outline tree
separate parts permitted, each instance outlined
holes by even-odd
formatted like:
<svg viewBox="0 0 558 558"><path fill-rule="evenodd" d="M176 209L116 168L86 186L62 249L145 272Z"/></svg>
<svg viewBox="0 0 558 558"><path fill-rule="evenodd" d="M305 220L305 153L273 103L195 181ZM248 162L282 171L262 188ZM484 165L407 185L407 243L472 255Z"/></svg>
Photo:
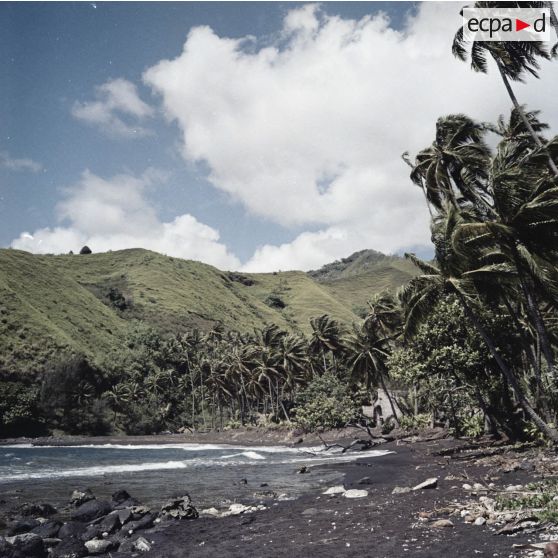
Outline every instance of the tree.
<svg viewBox="0 0 558 558"><path fill-rule="evenodd" d="M479 283L486 279L504 281L513 275L513 270L504 264L491 264L486 266L476 267L474 257L464 252L457 253L454 248L454 233L464 221L463 216L456 208L451 207L434 221L432 229L438 267L420 260L410 253L406 255L424 274L411 280L401 292L401 299L405 312L405 331L407 336L413 333L421 322L431 311L444 292L454 294L462 306L466 316L479 333L497 364L503 376L513 390L519 403L527 415L544 435L554 442L558 442L558 433L546 424L536 411L511 367L505 362L488 330L484 325L478 309L482 304L482 300L477 290Z"/></svg>
<svg viewBox="0 0 558 558"><path fill-rule="evenodd" d="M496 64L502 80L515 109L520 116L525 127L529 132L537 147L544 150L545 146L533 128L526 114L517 99L509 80L523 82L526 72L538 78L539 63L538 58L549 59L550 56L542 42L516 41L499 42L495 41L474 41L468 53L464 39L463 26L457 32L454 38L452 49L453 54L462 61L466 61L470 56L472 69L486 74L488 70L487 58L491 57ZM483 2L475 2L475 8L518 7L540 7L545 3L539 2ZM547 153L548 164L554 175L558 178L558 169L551 155Z"/></svg>

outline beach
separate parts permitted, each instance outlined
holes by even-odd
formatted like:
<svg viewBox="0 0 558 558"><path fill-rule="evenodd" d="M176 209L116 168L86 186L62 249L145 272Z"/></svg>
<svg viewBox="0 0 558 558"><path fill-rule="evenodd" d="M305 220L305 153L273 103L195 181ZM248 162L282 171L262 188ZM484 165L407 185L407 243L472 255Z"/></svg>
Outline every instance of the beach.
<svg viewBox="0 0 558 558"><path fill-rule="evenodd" d="M52 501L64 517L63 500L67 500L72 489L90 486L98 498L106 498L117 490L124 489L144 503L155 508L164 500L179 492L187 492L201 515L196 520L164 521L142 532L152 549L145 555L163 558L225 556L356 556L369 555L388 558L403 556L520 556L512 545L537 540L532 534L496 535L497 526L467 524L453 513L452 505L458 501L466 501L472 497L463 487L465 482L484 481L494 477L494 483L524 483L534 477L528 467L500 475L489 464L454 459L439 454L465 443L440 439L427 441L394 441L380 445L385 455L370 456L356 451L347 461L313 464L308 453L309 471L301 475L296 466L284 468L283 493L278 487L279 479L271 477L264 479L259 472L261 465L239 467L235 479L214 478L219 490L207 493L193 485L166 483L168 490L154 489L139 472L122 473L101 478L73 478L43 479L5 486L1 499L3 513L34 495L36 501ZM259 510L222 517L213 517L203 513L209 506L222 511L232 503L259 506ZM256 455L261 444L261 433L236 433L234 439L247 446L250 439ZM169 437L143 437L131 440L110 438L111 443L169 443ZM323 494L330 487L367 492L362 498L348 498L342 492L332 495ZM429 489L408 490L433 477L437 487ZM178 479L181 472L152 471L152 475ZM205 444L219 441L220 432L204 437ZM112 552L111 557L132 556L138 552ZM452 526L434 527L438 519L451 521ZM297 440L296 446L315 442L314 438ZM75 439L64 439L59 444L83 442ZM336 440L344 442L339 432ZM107 440L93 440L106 445Z"/></svg>

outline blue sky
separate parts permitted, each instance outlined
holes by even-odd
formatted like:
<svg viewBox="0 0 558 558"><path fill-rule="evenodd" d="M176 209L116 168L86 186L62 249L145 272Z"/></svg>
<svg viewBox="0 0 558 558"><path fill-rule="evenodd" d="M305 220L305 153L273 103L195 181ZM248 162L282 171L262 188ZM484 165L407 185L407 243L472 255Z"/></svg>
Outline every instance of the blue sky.
<svg viewBox="0 0 558 558"><path fill-rule="evenodd" d="M366 247L397 253L410 248L428 254L428 231L425 206L406 176L400 153L429 145L438 112L469 110L475 116L492 118L508 109L505 96L490 76L473 76L464 65L452 59L448 46L458 18L458 6L383 2L333 2L325 4L238 2L134 3L8 3L0 3L0 123L0 244L40 252L79 251L81 241L91 243L94 251L138 245L227 267L263 270L314 267ZM533 96L544 107L547 98ZM463 95L468 86L476 93ZM418 33L430 29L432 37ZM421 63L425 70L414 75Z"/></svg>

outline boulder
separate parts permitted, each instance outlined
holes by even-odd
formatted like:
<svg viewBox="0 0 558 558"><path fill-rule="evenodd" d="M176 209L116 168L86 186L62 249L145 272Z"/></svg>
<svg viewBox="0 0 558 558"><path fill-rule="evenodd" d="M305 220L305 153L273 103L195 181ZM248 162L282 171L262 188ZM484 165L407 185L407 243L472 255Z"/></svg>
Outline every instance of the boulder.
<svg viewBox="0 0 558 558"><path fill-rule="evenodd" d="M39 525L31 530L31 532L36 534L43 538L53 538L57 537L59 532L62 525L59 521L48 521L44 523Z"/></svg>
<svg viewBox="0 0 558 558"><path fill-rule="evenodd" d="M126 529L130 534L136 531L141 529L145 529L152 526L157 516L151 513L147 513L141 518L137 520L130 522L126 524Z"/></svg>
<svg viewBox="0 0 558 558"><path fill-rule="evenodd" d="M95 499L95 497L90 489L88 488L82 490L74 490L71 495L70 502L77 507L87 502Z"/></svg>
<svg viewBox="0 0 558 558"><path fill-rule="evenodd" d="M110 513L101 519L97 524L101 531L102 532L112 533L118 529L122 526L119 516L119 511L115 511ZM129 512L130 518L131 516L131 512Z"/></svg>
<svg viewBox="0 0 558 558"><path fill-rule="evenodd" d="M45 557L47 553L42 540L41 537L33 533L25 533L6 538L6 542L10 544L14 549L26 557L41 558Z"/></svg>
<svg viewBox="0 0 558 558"><path fill-rule="evenodd" d="M161 512L163 516L169 516L175 519L195 519L199 517L199 515L196 509L191 503L191 499L188 494L167 501L161 508Z"/></svg>
<svg viewBox="0 0 558 558"><path fill-rule="evenodd" d="M89 525L85 531L79 537L81 541L86 542L93 539L100 538L103 532L101 528L97 525Z"/></svg>
<svg viewBox="0 0 558 558"><path fill-rule="evenodd" d="M30 531L36 527L40 525L40 522L33 518L25 518L17 519L9 523L7 527L7 536L14 536L20 534L26 533Z"/></svg>
<svg viewBox="0 0 558 558"><path fill-rule="evenodd" d="M37 517L48 517L57 513L57 510L51 504L45 503L36 503L32 504L26 503L21 506L19 511L21 515L28 517L30 516Z"/></svg>
<svg viewBox="0 0 558 558"><path fill-rule="evenodd" d="M88 522L106 515L112 511L112 508L109 502L102 500L98 500L90 500L82 504L75 510L71 513L71 518L76 521Z"/></svg>
<svg viewBox="0 0 558 558"><path fill-rule="evenodd" d="M141 552L146 552L151 550L152 546L150 542L148 541L143 537L137 537L139 538L135 540L133 544L133 548Z"/></svg>
<svg viewBox="0 0 558 558"><path fill-rule="evenodd" d="M128 508L135 506L139 506L140 502L136 499L130 496L128 492L124 490L119 490L113 494L111 498L111 502L113 509L117 509Z"/></svg>
<svg viewBox="0 0 558 558"><path fill-rule="evenodd" d="M112 541L105 539L93 539L85 542L85 546L90 554L93 555L103 554L112 548L113 548L114 544Z"/></svg>
<svg viewBox="0 0 558 558"><path fill-rule="evenodd" d="M86 531L87 527L85 524L79 522L73 521L62 524L58 533L58 537L62 539L71 538L78 538Z"/></svg>
<svg viewBox="0 0 558 558"><path fill-rule="evenodd" d="M87 549L82 541L74 537L65 539L51 550L49 554L49 558L83 558L89 554Z"/></svg>

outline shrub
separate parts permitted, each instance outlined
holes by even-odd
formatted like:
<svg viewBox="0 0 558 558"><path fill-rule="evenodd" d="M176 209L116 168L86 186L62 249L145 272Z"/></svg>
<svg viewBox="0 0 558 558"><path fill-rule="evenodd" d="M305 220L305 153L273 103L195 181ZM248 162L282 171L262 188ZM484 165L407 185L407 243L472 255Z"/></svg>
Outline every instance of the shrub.
<svg viewBox="0 0 558 558"><path fill-rule="evenodd" d="M91 254L92 252L92 250L87 246L83 246L80 251L81 256L82 255Z"/></svg>
<svg viewBox="0 0 558 558"><path fill-rule="evenodd" d="M307 430L342 427L348 423L357 419L360 413L359 405L351 395L348 386L331 373L326 373L320 377L315 378L297 397L295 410L295 420L297 424Z"/></svg>

